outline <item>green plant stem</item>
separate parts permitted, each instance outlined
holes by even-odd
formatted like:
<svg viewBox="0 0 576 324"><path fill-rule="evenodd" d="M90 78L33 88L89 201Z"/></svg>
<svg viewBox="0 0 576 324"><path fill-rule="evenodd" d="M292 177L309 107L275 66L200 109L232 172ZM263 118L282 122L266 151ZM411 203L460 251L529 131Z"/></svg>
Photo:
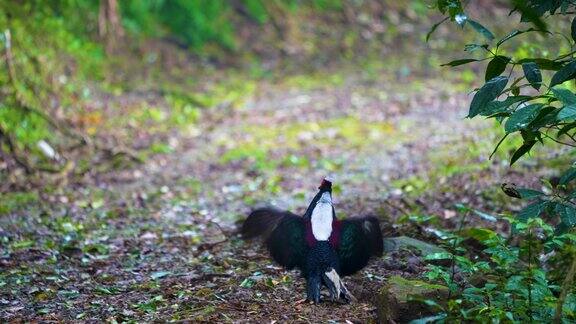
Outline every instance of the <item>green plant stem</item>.
<svg viewBox="0 0 576 324"><path fill-rule="evenodd" d="M540 133L543 134L546 138L550 139L555 142L560 144L572 147L576 147L576 144L569 143L560 141L550 136L545 133Z"/></svg>
<svg viewBox="0 0 576 324"><path fill-rule="evenodd" d="M573 254L573 259L567 274L562 285L562 289L556 307L554 319L554 323L561 323L562 314L563 308L566 298L568 294L572 288L575 274L576 274L576 254Z"/></svg>
<svg viewBox="0 0 576 324"><path fill-rule="evenodd" d="M33 169L25 158L20 156L15 145L14 141L8 132L3 129L0 124L0 144L3 140L5 142L11 155L13 160L24 170L26 174L33 174Z"/></svg>
<svg viewBox="0 0 576 324"><path fill-rule="evenodd" d="M452 255L450 269L451 267L450 285L454 284L455 271L456 261L456 248L458 240L458 236L459 237L465 222L466 217L468 213L464 213L461 218L460 221L457 232L457 237L454 238L454 241L452 245ZM448 299L450 299L452 295L452 289L449 289L448 295Z"/></svg>
<svg viewBox="0 0 576 324"><path fill-rule="evenodd" d="M530 228L529 232L528 243L528 308L527 313L531 323L533 321L532 314L532 247L532 231Z"/></svg>

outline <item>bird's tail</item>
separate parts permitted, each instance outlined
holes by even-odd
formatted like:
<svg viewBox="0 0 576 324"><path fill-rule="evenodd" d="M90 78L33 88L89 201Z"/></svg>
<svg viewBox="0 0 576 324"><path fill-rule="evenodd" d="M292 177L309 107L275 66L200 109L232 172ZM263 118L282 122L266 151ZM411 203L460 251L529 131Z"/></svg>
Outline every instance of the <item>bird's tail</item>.
<svg viewBox="0 0 576 324"><path fill-rule="evenodd" d="M349 291L344 284L339 275L333 268L329 268L328 271L324 272L323 277L324 281L327 285L329 289L332 300L343 299L348 302L353 302L357 300Z"/></svg>

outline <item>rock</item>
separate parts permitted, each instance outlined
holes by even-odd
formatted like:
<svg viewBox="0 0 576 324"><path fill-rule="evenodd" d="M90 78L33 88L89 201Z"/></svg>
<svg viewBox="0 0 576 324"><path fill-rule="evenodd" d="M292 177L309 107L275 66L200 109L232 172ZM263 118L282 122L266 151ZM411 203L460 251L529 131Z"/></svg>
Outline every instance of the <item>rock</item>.
<svg viewBox="0 0 576 324"><path fill-rule="evenodd" d="M436 314L428 305L413 299L416 298L420 300L425 299L431 299L442 305L447 300L448 292L448 288L442 285L432 284L419 280L412 280L397 276L392 276L380 290L376 300L376 304L379 322L384 323L394 322L401 323L406 323L412 320Z"/></svg>
<svg viewBox="0 0 576 324"><path fill-rule="evenodd" d="M421 252L421 256L425 256L433 253L448 252L442 248L432 244L428 243L412 238L405 236L399 236L401 237L387 238L384 239L384 252L390 252L397 251L403 248L415 249Z"/></svg>

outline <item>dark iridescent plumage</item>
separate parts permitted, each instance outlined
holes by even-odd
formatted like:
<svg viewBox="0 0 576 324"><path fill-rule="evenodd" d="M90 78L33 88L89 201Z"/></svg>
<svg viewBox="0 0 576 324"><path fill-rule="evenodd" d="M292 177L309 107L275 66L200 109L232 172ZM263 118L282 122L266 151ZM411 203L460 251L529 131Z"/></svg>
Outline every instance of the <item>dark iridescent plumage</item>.
<svg viewBox="0 0 576 324"><path fill-rule="evenodd" d="M249 239L259 236L263 238L272 257L276 262L288 269L298 268L307 282L307 295L309 300L319 302L321 285L327 286L333 299L342 298L348 300L351 296L342 283L339 277L353 274L365 267L372 256L381 256L383 249L383 243L378 220L374 217L349 218L341 221L336 219L333 207L331 225L317 223L322 220L318 213L314 213L315 208L323 203L325 208L331 204L331 183L324 179L319 191L310 204L306 212L302 217L288 211L284 211L273 208L263 208L253 211L243 224L242 231L245 238ZM317 226L314 233L313 216ZM330 228L330 233L325 232L326 228ZM321 236L326 239L317 240Z"/></svg>

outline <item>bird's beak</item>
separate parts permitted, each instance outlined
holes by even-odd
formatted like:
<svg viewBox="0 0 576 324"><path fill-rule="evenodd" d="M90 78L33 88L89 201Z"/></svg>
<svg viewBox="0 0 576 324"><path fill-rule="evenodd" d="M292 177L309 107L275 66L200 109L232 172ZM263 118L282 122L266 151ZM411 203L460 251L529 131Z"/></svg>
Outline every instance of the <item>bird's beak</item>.
<svg viewBox="0 0 576 324"><path fill-rule="evenodd" d="M330 192L327 191L323 193L322 194L319 200L318 199L318 203L331 204L332 204L332 200Z"/></svg>

